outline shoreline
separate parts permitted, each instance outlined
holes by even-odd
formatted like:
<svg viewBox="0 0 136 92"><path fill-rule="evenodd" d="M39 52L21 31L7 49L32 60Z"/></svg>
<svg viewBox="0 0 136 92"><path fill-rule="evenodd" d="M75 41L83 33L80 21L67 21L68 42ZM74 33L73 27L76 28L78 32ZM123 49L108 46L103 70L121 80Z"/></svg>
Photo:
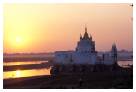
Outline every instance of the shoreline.
<svg viewBox="0 0 136 92"><path fill-rule="evenodd" d="M52 64L52 62L45 62L47 63L36 64L22 65L17 65L7 66L3 66L3 71L5 72L10 71L14 71L18 69L21 70L35 69L49 68Z"/></svg>
<svg viewBox="0 0 136 92"><path fill-rule="evenodd" d="M113 72L92 72L88 74L80 73L62 74L54 76L50 75L37 76L31 77L16 78L12 79L3 79L3 88L6 89L59 89L72 89L70 88L79 89L77 88L86 89L100 89L104 88L109 89L121 89L123 88L128 89L132 89L133 87L133 72L131 71L125 71L123 72L119 71L115 71ZM83 84L80 88L79 84L79 80L81 77L83 81Z"/></svg>

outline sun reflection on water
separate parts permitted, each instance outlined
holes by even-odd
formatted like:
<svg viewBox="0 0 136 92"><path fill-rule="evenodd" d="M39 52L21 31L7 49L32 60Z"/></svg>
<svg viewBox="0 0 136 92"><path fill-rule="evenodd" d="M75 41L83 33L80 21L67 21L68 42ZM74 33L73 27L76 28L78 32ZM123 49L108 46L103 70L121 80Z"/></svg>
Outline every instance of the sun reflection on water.
<svg viewBox="0 0 136 92"><path fill-rule="evenodd" d="M21 77L21 71L20 70L16 70L15 73L15 77Z"/></svg>
<svg viewBox="0 0 136 92"><path fill-rule="evenodd" d="M37 69L27 70L23 70L9 71L3 72L3 75L4 79L13 78L26 77L36 76L45 75L50 75L50 69L52 68L43 68L41 69Z"/></svg>

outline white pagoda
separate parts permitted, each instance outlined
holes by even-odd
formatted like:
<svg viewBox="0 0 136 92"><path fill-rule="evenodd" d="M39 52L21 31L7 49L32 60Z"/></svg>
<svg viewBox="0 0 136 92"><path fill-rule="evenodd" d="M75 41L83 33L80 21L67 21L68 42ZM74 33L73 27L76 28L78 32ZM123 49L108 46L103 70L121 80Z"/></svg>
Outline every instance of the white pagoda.
<svg viewBox="0 0 136 92"><path fill-rule="evenodd" d="M85 27L85 32L82 38L82 35L80 35L80 39L77 43L77 47L76 47L75 51L57 51L55 52L54 65L53 67L60 66L58 67L62 66L66 66L64 67L71 66L93 66L102 65L111 66L116 64L117 62L117 49L115 44L113 44L111 51L107 52L109 53L104 53L101 57L101 58L97 55L97 51L95 49L95 41L92 40L92 36L91 35L89 36L87 32L87 27Z"/></svg>

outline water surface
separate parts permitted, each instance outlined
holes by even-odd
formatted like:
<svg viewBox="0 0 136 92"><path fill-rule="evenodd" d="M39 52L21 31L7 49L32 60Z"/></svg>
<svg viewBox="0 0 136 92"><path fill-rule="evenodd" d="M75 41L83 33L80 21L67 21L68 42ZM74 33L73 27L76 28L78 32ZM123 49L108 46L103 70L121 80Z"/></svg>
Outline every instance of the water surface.
<svg viewBox="0 0 136 92"><path fill-rule="evenodd" d="M11 62L3 62L3 65L6 66L19 65L24 65L35 64L39 64L49 62L47 61L17 61L13 62L9 61Z"/></svg>
<svg viewBox="0 0 136 92"><path fill-rule="evenodd" d="M42 69L37 69L25 70L21 70L11 71L7 71L3 73L3 75L4 79L13 78L26 77L36 76L45 75L50 75L50 68L44 68Z"/></svg>
<svg viewBox="0 0 136 92"><path fill-rule="evenodd" d="M125 67L129 67L129 65L133 65L133 61L118 61L118 65L125 68Z"/></svg>
<svg viewBox="0 0 136 92"><path fill-rule="evenodd" d="M41 69L33 69L23 70L19 70L19 69L15 71L7 71L3 72L3 78L5 79L12 78L27 77L35 76L46 75L50 75L50 69L52 68L43 68ZM37 64L44 63L45 62L49 62L47 61L22 61L24 62L20 61L21 62L18 61L16 62L4 62L4 66L20 65ZM129 65L133 65L133 61L118 61L118 65L122 67L127 67Z"/></svg>

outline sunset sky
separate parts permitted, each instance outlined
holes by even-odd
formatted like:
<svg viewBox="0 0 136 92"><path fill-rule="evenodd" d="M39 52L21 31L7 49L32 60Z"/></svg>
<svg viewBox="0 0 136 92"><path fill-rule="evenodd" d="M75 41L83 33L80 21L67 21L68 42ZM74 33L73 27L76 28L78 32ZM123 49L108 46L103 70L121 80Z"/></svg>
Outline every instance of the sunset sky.
<svg viewBox="0 0 136 92"><path fill-rule="evenodd" d="M88 33L91 34L96 44L96 50L99 51L105 51L110 50L113 43L116 43L118 49L121 50L121 49L132 50L133 48L133 39L132 34L133 36L133 29L132 22L133 18L132 14L133 12L132 7L128 4L88 4L57 4L53 3L55 4L5 4L4 7L4 52L8 53L31 52L52 52L62 50L74 50L77 44L77 41L79 41L80 33L83 35L85 26L86 24L88 31Z"/></svg>

